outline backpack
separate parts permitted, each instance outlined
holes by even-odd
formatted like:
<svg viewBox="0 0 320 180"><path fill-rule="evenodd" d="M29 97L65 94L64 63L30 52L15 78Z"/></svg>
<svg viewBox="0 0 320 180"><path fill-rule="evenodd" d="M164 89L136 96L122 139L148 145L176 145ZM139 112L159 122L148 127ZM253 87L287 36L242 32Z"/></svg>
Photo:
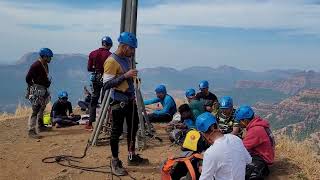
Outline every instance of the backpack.
<svg viewBox="0 0 320 180"><path fill-rule="evenodd" d="M181 178L186 179L189 177L188 179L193 180L198 180L200 176L199 167L201 163L202 165L203 155L198 153L195 153L184 157L180 157L172 158L174 157L169 158L166 160L161 168L161 180L180 180Z"/></svg>

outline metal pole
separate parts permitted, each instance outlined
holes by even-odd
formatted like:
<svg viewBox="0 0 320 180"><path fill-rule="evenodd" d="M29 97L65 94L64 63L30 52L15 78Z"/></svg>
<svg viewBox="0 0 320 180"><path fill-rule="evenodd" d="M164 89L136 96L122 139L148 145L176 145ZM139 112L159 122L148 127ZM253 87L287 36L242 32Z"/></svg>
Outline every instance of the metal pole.
<svg viewBox="0 0 320 180"><path fill-rule="evenodd" d="M120 33L125 31L125 19L126 15L125 17L126 13L126 0L122 0L122 4L121 17L120 32Z"/></svg>

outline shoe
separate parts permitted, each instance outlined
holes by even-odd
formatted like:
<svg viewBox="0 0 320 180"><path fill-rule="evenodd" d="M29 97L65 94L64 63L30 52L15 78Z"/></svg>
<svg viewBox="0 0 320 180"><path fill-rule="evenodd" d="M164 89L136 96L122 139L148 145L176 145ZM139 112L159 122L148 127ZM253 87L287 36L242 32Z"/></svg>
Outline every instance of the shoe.
<svg viewBox="0 0 320 180"><path fill-rule="evenodd" d="M128 174L126 170L123 168L122 163L119 159L112 159L111 162L111 170L114 175L119 176L126 176Z"/></svg>
<svg viewBox="0 0 320 180"><path fill-rule="evenodd" d="M149 160L147 159L142 158L137 154L133 154L131 158L128 156L128 166L132 166L145 165L149 164Z"/></svg>
<svg viewBox="0 0 320 180"><path fill-rule="evenodd" d="M35 130L29 130L28 134L29 138L36 139L41 139L41 136L37 134Z"/></svg>
<svg viewBox="0 0 320 180"><path fill-rule="evenodd" d="M93 131L93 126L88 124L85 126L85 130L89 131Z"/></svg>
<svg viewBox="0 0 320 180"><path fill-rule="evenodd" d="M39 132L47 132L52 130L52 128L44 126L40 126L39 128Z"/></svg>

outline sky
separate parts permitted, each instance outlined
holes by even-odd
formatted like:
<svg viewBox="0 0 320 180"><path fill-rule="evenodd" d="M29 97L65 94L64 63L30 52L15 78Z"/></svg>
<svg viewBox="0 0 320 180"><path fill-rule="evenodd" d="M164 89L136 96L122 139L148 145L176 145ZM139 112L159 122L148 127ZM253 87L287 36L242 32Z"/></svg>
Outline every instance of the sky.
<svg viewBox="0 0 320 180"><path fill-rule="evenodd" d="M185 0L139 0L137 36L138 40L137 59L139 68L166 66L181 69L193 66L204 66L217 67L223 65L233 66L238 68L259 71L274 69L291 69L320 70L320 0ZM42 47L50 47L54 53L76 53L87 54L100 46L101 36L108 35L113 39L114 43L112 50L116 49L120 26L121 0L45 0L0 0L0 64L13 64L26 53L37 51Z"/></svg>

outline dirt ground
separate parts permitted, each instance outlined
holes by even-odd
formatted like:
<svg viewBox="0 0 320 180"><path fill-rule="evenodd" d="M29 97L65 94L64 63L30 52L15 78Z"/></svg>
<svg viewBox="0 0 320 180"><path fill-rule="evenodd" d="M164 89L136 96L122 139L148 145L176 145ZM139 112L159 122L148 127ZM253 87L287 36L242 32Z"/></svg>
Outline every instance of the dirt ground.
<svg viewBox="0 0 320 180"><path fill-rule="evenodd" d="M27 118L19 118L21 119L0 121L0 180L24 179L28 180L49 179L55 180L88 179L112 179L111 174L96 173L64 167L54 164L46 164L41 161L45 157L63 154L77 156L81 156L85 147L87 141L91 133L83 129L83 126L76 126L68 128L54 129L50 132L40 133L45 137L40 140L29 139L27 135ZM157 125L158 132L158 136L163 139L162 144L155 140L148 143L149 147L145 150L139 153L150 160L151 164L147 166L137 167L127 167L130 175L138 180L143 179L156 180L161 179L160 174L159 166L168 156L172 155L179 154L179 148L172 146L166 135L162 125ZM109 165L109 158L111 155L110 146L106 145L90 147L85 158L81 160L81 166L102 166ZM299 172L298 167L286 161L285 157L276 157L278 159L271 169L272 173L269 179L291 179L293 172ZM126 168L126 143L122 140L120 150L120 159L122 159ZM131 179L128 177L123 177L121 179ZM115 176L114 179L119 179ZM105 171L109 170L107 167Z"/></svg>

